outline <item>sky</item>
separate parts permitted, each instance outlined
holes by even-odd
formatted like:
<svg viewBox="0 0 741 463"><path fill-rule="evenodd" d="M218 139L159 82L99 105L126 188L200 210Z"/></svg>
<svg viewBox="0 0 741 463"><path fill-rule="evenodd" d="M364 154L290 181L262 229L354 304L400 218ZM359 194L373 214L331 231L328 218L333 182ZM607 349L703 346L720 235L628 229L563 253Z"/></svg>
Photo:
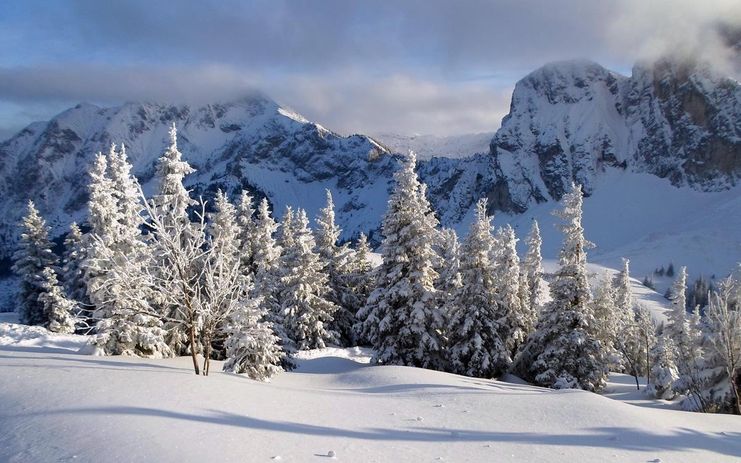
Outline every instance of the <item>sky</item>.
<svg viewBox="0 0 741 463"><path fill-rule="evenodd" d="M129 101L152 101L170 103L200 103L226 101L257 89L314 121L340 133L447 134L494 132L507 112L515 82L547 62L568 59L590 59L620 73L629 74L633 63L686 49L728 67L728 52L717 35L718 24L741 28L741 0L449 0L356 1L352 0L161 1L141 0L3 0L0 13L0 140L36 120L46 120L62 110L83 101L110 106Z"/></svg>

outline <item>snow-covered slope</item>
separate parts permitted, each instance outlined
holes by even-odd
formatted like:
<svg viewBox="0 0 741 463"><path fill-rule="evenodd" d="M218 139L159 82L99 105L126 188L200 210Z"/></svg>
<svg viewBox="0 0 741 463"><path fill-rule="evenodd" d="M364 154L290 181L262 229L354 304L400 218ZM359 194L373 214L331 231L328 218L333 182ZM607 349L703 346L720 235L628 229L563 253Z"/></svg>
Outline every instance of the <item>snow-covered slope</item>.
<svg viewBox="0 0 741 463"><path fill-rule="evenodd" d="M447 136L438 136L430 134L424 135L407 135L384 133L373 136L392 151L398 153L405 153L411 150L415 152L419 159L429 159L433 157L462 158L479 153L488 153L490 143L494 133L486 132Z"/></svg>
<svg viewBox="0 0 741 463"><path fill-rule="evenodd" d="M23 339L22 327L0 324L0 389L3 407L0 417L0 460L11 462L72 461L82 462L189 461L255 462L266 461L306 462L332 460L352 462L511 461L547 462L602 461L732 462L741 455L741 421L735 416L708 415L636 406L587 392L548 390L515 383L476 379L408 367L368 366L361 350L333 350L307 352L296 371L280 374L270 383L260 383L235 375L220 373L216 364L210 377L193 376L187 358L152 360L116 357L101 358L77 354L69 340L51 345L7 342L5 334L11 331ZM616 385L612 395L624 395L625 389Z"/></svg>
<svg viewBox="0 0 741 463"><path fill-rule="evenodd" d="M676 268L686 264L692 280L702 275L722 277L729 273L741 259L741 186L719 192L701 192L688 188L675 188L668 181L648 174L638 174L617 170L598 177L595 182L593 194L584 200L583 222L586 236L596 247L588 251L588 261L615 269L620 268L622 256L631 259L632 276L641 279L657 268L673 263ZM551 213L559 204L551 202L534 205L523 214L498 214L494 220L495 226L510 222L522 238L527 235L533 219L538 219L543 237L543 256L556 257L563 237L555 225L559 221Z"/></svg>

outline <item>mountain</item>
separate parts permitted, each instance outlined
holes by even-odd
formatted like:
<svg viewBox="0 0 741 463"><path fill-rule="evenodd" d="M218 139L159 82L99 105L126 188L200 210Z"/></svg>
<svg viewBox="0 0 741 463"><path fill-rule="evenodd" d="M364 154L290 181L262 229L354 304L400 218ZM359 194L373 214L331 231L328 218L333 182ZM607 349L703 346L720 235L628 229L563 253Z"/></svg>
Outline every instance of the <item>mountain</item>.
<svg viewBox="0 0 741 463"><path fill-rule="evenodd" d="M405 153L411 150L415 152L419 160L426 160L435 157L458 158L465 158L477 153L488 153L491 140L495 132L485 132L446 136L439 136L431 134L421 135L408 135L385 133L374 135L374 138L396 153Z"/></svg>
<svg viewBox="0 0 741 463"><path fill-rule="evenodd" d="M199 106L133 103L107 109L83 103L46 122L34 123L0 145L0 255L9 256L17 234L16 224L29 197L35 200L57 235L62 234L71 220L84 220L87 182L85 173L96 151L106 151L112 142L123 142L146 192L152 190L155 163L166 145L167 130L173 122L177 125L181 152L198 171L186 179L191 189L209 199L217 187L235 195L242 187L269 198L279 217L287 204L304 207L311 216L324 204L324 189L334 191L338 223L344 228L343 239L350 239L365 230L378 243L380 221L401 151L409 147L423 148L426 155L446 154L419 162L419 175L428 185L428 194L444 225L465 233L475 201L487 196L491 211L520 226L519 234L525 233L525 217L544 218L573 180L583 185L587 196L594 196L601 184L615 195L599 195L599 208L626 210L618 201L636 201L634 191L650 197L654 188L665 202L680 201L692 196L692 204L702 205L704 218L741 224L741 211L733 200L741 174L741 86L693 61L664 60L635 66L630 77L619 75L587 60L552 63L529 74L516 84L509 113L489 143L489 151L460 157L467 145L480 152L482 140L476 136L452 137L414 137L386 136L385 143L363 135L342 137L257 93L232 102ZM672 206L661 212L662 205L652 201L652 209L643 209L640 203L630 203L630 219L644 224L639 235L628 230L619 238L607 237L614 247L602 250L606 255L626 245L626 238L652 246L659 236L670 236L669 225L682 234L691 210ZM741 243L737 237L692 248L692 262L701 262L703 271L727 272L728 259L739 260ZM708 228L699 223L692 233L667 239L664 251L651 257L665 260L690 248L680 243L701 240ZM601 213L606 225L618 218ZM632 255L645 255L640 249L630 249ZM658 211L661 221L649 218ZM703 260L703 255L724 257Z"/></svg>
<svg viewBox="0 0 741 463"><path fill-rule="evenodd" d="M259 196L268 196L278 212L288 203L304 207L312 213L324 204L324 188L333 190L340 220L349 233L376 228L385 203L368 203L368 199L386 194L396 162L387 149L368 137L358 135L342 137L280 106L262 95L253 95L234 102L197 107L142 103L128 103L114 108L102 108L88 104L81 104L60 114L48 122L32 124L0 146L0 213L5 219L0 230L6 254L16 234L15 225L28 198L34 199L56 233L62 233L70 221L84 219L87 196L85 174L96 152L108 150L111 143L124 143L134 171L147 190L152 190L156 162L166 145L168 127L174 122L178 128L178 142L185 159L197 169L197 173L188 177L187 182L196 194L210 195L219 187L233 194L246 187Z"/></svg>
<svg viewBox="0 0 741 463"><path fill-rule="evenodd" d="M587 194L591 194L596 176L610 168L619 168L666 178L677 187L686 186L703 191L723 191L736 185L741 177L741 88L737 81L714 74L710 68L691 61L661 60L650 65L640 64L634 67L631 77L622 76L591 62L577 61L554 63L536 70L516 84L510 110L492 141L490 148L497 179L493 208L523 213L531 204L560 198L572 180L582 184Z"/></svg>

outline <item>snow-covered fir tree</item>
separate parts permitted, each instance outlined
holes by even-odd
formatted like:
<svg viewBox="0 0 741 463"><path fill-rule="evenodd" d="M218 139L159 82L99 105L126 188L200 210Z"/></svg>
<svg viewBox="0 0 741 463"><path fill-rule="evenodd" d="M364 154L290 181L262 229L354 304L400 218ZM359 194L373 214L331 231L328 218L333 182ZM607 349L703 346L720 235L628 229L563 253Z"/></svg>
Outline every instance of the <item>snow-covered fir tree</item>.
<svg viewBox="0 0 741 463"><path fill-rule="evenodd" d="M366 305L358 315L360 321L359 332L364 339L370 340L376 351L375 361L384 364L405 365L437 369L444 368L444 340L441 333L443 321L442 313L436 302L436 292L434 286L437 276L433 266L437 255L432 247L435 239L437 221L431 209L415 171L416 157L411 152L400 170L394 174L395 188L389 199L387 211L383 220L382 264L377 270L376 288L371 294Z"/></svg>
<svg viewBox="0 0 741 463"><path fill-rule="evenodd" d="M89 244L89 237L82 234L81 229L74 221L70 226L70 229L64 241L64 252L62 260L61 278L65 291L69 298L77 302L83 311L90 308L84 272L84 264L87 258L87 248Z"/></svg>
<svg viewBox="0 0 741 463"><path fill-rule="evenodd" d="M366 345L371 342L359 336L357 329L359 327L357 315L366 303L370 294L374 287L375 279L373 266L370 260L371 249L366 235L361 233L355 246L355 250L350 256L350 260L348 265L347 284L350 292L344 302L348 310L355 314L355 324L353 327L352 340L352 344L357 345Z"/></svg>
<svg viewBox="0 0 741 463"><path fill-rule="evenodd" d="M256 266L254 258L254 249L256 237L256 227L254 215L253 202L253 198L247 190L242 190L236 209L237 217L237 223L240 229L239 236L240 248L239 252L241 263L243 273L254 277Z"/></svg>
<svg viewBox="0 0 741 463"><path fill-rule="evenodd" d="M732 275L720 283L710 298L709 305L706 311L709 344L708 355L711 365L721 370L722 374L721 384L717 385L716 397L711 397L721 411L727 411L737 414L741 414L741 281L741 271L736 275Z"/></svg>
<svg viewBox="0 0 741 463"><path fill-rule="evenodd" d="M294 349L290 339L283 328L283 319L281 306L279 298L282 286L281 282L282 272L280 266L281 248L278 244L275 235L279 226L272 216L267 199L263 198L259 204L255 217L253 241L252 245L254 269L254 282L253 297L259 298L262 312L265 313L266 320L270 322L274 332L280 339L281 345L285 353L290 354Z"/></svg>
<svg viewBox="0 0 741 463"><path fill-rule="evenodd" d="M265 314L259 299L248 299L242 303L229 319L226 329L227 339L225 344L226 354L226 361L223 368L227 371L239 374L245 374L251 378L260 381L265 381L283 370L280 366L283 360L284 354L279 345L279 338L274 334L271 324L265 320Z"/></svg>
<svg viewBox="0 0 741 463"><path fill-rule="evenodd" d="M226 194L220 189L215 196L215 212L210 215L210 221L208 229L210 237L210 248L212 253L218 253L222 255L227 265L234 265L239 258L241 246L239 238L241 231L237 221L237 209L230 202Z"/></svg>
<svg viewBox="0 0 741 463"><path fill-rule="evenodd" d="M678 372L678 377L672 386L676 393L688 396L687 400L683 401L682 407L686 409L693 409L707 411L709 405L703 391L706 387L709 379L705 374L706 364L701 343L702 339L702 334L699 324L699 314L694 317L688 317L686 310L686 292L687 272L686 267L681 267L678 276L671 288L670 295L672 306L667 327L667 333L672 338L675 350L674 355L675 364Z"/></svg>
<svg viewBox="0 0 741 463"><path fill-rule="evenodd" d="M542 263L542 257L541 253L542 241L539 228L537 221L533 220L531 230L526 240L527 250L523 263L524 271L526 274L529 287L529 300L532 313L537 314L545 296L545 292L542 279L544 274Z"/></svg>
<svg viewBox="0 0 741 463"><path fill-rule="evenodd" d="M208 376L211 358L223 358L224 354L221 350L226 334L225 326L233 313L237 311L247 298L251 288L251 278L241 271L239 235L241 230L237 222L237 211L223 191L219 190L215 198L215 210L210 216L208 227L208 255L204 257L203 279L200 286L205 304L198 309L200 318L199 328L204 360L203 373Z"/></svg>
<svg viewBox="0 0 741 463"><path fill-rule="evenodd" d="M449 371L470 376L489 378L498 376L507 370L511 362L510 352L506 345L506 320L497 295L497 272L491 255L494 239L491 233L491 219L486 212L486 200L482 199L477 203L476 217L461 248L460 273L465 284L458 287L453 293L446 306L446 310L450 315L448 326L448 343Z"/></svg>
<svg viewBox="0 0 741 463"><path fill-rule="evenodd" d="M188 208L196 204L185 187L183 181L185 176L196 171L183 158L177 146L177 128L173 122L169 134L169 144L162 156L157 161L155 176L157 187L155 194L150 201L152 210L150 216L155 215L160 221L157 233L153 233L152 252L157 258L152 261L155 273L162 272L161 277L173 286L181 279L171 273L173 250L162 248L174 238L181 241L178 250L187 253L186 250L191 248L192 241L201 241L203 230L191 224L188 212ZM169 318L165 325L167 332L167 343L176 354L185 354L189 352L191 344L186 328L188 321L181 319L185 312L176 305L164 305L158 310Z"/></svg>
<svg viewBox="0 0 741 463"><path fill-rule="evenodd" d="M13 256L14 262L12 269L20 278L18 309L21 323L47 326L49 321L44 310L44 304L38 297L46 291L44 273L45 268L53 268L57 262L57 258L52 249L52 244L48 237L49 229L32 201L28 201L27 212L21 223L21 232L19 246Z"/></svg>
<svg viewBox="0 0 741 463"><path fill-rule="evenodd" d="M671 311L669 315L669 321L667 325L667 334L672 337L677 347L681 349L685 348L689 342L689 322L687 318L686 305L686 291L687 271L686 267L681 267L677 278L670 288Z"/></svg>
<svg viewBox="0 0 741 463"><path fill-rule="evenodd" d="M196 203L190 196L183 183L184 177L196 171L187 162L182 159L182 155L177 146L177 129L174 122L169 132L170 144L158 161L156 171L156 177L158 181L158 189L152 200L156 213L162 217L164 227L169 228L173 227L178 223L182 224L189 221L188 208Z"/></svg>
<svg viewBox="0 0 741 463"><path fill-rule="evenodd" d="M615 305L614 328L612 344L620 357L620 368L627 373L633 375L636 381L636 387L639 388L639 376L648 372L648 354L653 342L654 332L653 321L645 308L641 309L635 306L631 289L628 259L623 259L623 268L615 277L612 284L615 292Z"/></svg>
<svg viewBox="0 0 741 463"><path fill-rule="evenodd" d="M78 310L75 302L67 298L62 287L58 281L55 271L50 267L46 267L42 273L42 287L43 291L39 296L39 301L42 305L45 320L44 325L49 331L66 334L70 334L75 332L76 315Z"/></svg>
<svg viewBox="0 0 741 463"><path fill-rule="evenodd" d="M613 371L622 371L622 359L616 348L615 343L619 328L617 315L618 309L616 299L616 292L609 274L606 274L601 277L599 285L595 289L593 298L591 304L592 312L594 316L594 335L601 345L602 351L610 369Z"/></svg>
<svg viewBox="0 0 741 463"><path fill-rule="evenodd" d="M590 303L591 296L587 278L586 261L586 252L589 242L585 240L582 225L582 191L580 186L571 185L573 189L562 198L563 208L555 213L565 223L560 227L565 236L559 259L560 267L550 288L552 300L542 310L535 330L528 338L517 358L517 371L527 379L538 385L557 388L579 388L592 391L600 390L605 384L608 371L600 342L596 339L595 322Z"/></svg>
<svg viewBox="0 0 741 463"><path fill-rule="evenodd" d="M308 219L304 210L300 208L287 224L287 228L283 232L285 246L281 260L282 277L279 297L283 319L282 323L287 335L300 350L325 347L329 343L337 343L337 333L331 330L330 325L337 306L327 298L329 291L328 279L318 254L315 253L315 241L309 226Z"/></svg>
<svg viewBox="0 0 741 463"><path fill-rule="evenodd" d="M662 333L658 336L656 344L653 347L650 352L651 365L650 370L650 383L647 388L648 393L656 398L670 400L676 396L672 386L678 378L678 373L675 361L675 347L671 338L666 333Z"/></svg>
<svg viewBox="0 0 741 463"><path fill-rule="evenodd" d="M448 228L444 228L439 233L440 242L438 246L439 260L439 264L437 268L438 276L435 286L439 293L440 305L445 305L451 296L462 284L462 279L460 273L460 243L455 230Z"/></svg>
<svg viewBox="0 0 741 463"><path fill-rule="evenodd" d="M113 194L114 186L108 174L108 159L99 152L93 161L89 174L90 182L88 186L89 191L88 210L88 222L90 226L89 243L86 258L83 262L84 283L87 291L87 296L94 310L99 311L107 297L103 292L108 273L112 263L108 260L117 239L119 216L118 206Z"/></svg>
<svg viewBox="0 0 741 463"><path fill-rule="evenodd" d="M328 299L336 305L337 309L334 314L330 329L337 333L340 345L345 346L353 345L355 339L353 328L356 321L357 306L352 304L354 295L351 286L351 268L354 251L346 244L341 246L337 244L342 231L335 221L334 202L330 191L326 189L326 206L320 210L315 221L317 225L315 232L316 244L316 251L324 264L324 270L328 277L329 288Z"/></svg>
<svg viewBox="0 0 741 463"><path fill-rule="evenodd" d="M151 309L152 299L158 294L154 291L149 272L152 266L153 256L142 235L144 220L141 214L144 205L138 183L131 173L131 166L126 157L123 147L117 151L113 145L105 162L97 157L91 172L90 200L91 232L92 243L85 270L93 277L86 280L91 302L95 305L96 335L92 342L103 353L109 355L130 355L159 358L171 356L173 352L165 342L165 333L159 314Z"/></svg>
<svg viewBox="0 0 741 463"><path fill-rule="evenodd" d="M506 225L498 231L496 239L495 264L497 276L497 295L500 308L504 317L502 321L505 331L505 341L511 356L515 354L519 347L534 328L536 316L531 307L524 305L520 297L520 264L516 249L517 240L513 227Z"/></svg>

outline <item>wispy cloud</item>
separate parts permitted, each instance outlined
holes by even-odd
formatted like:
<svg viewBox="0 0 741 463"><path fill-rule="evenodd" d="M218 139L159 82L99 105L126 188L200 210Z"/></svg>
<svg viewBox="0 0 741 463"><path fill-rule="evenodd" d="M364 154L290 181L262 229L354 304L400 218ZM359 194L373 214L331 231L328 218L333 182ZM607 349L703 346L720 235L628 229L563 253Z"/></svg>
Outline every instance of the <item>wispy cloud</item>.
<svg viewBox="0 0 741 463"><path fill-rule="evenodd" d="M315 120L341 132L407 132L444 134L495 130L508 107L510 92L516 80L547 61L585 57L624 71L635 61L681 50L692 51L733 73L735 55L717 35L719 23L741 31L741 4L736 0L605 0L472 0L453 2L438 0L407 0L398 2L257 0L250 2L215 0L163 2L132 0L125 2L28 0L6 3L0 19L0 42L5 44L0 63L0 130L17 127L29 121L19 108L25 105L48 106L47 118L63 103L73 104L82 100L110 104L131 100L184 101L202 102L227 99L257 88Z"/></svg>

